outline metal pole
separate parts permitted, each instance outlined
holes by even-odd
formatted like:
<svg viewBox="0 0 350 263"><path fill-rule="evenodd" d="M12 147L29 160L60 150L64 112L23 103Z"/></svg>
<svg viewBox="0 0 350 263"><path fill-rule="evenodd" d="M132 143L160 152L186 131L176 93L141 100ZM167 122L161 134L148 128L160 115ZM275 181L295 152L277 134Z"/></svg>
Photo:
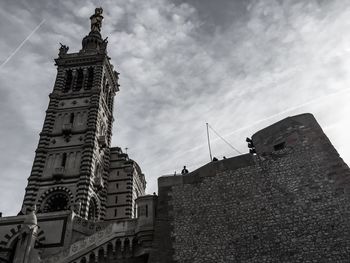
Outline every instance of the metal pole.
<svg viewBox="0 0 350 263"><path fill-rule="evenodd" d="M208 144L210 157L210 161L212 161L212 156L210 142L209 134L208 123L206 123L207 135Z"/></svg>

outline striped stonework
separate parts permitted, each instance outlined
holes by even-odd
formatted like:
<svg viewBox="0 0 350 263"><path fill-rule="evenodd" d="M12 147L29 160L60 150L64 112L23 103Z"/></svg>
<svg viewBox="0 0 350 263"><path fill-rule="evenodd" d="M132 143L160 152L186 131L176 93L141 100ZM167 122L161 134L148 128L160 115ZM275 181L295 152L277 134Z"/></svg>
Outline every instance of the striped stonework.
<svg viewBox="0 0 350 263"><path fill-rule="evenodd" d="M54 188L63 187L71 194L61 200L63 194L57 190L57 196L53 196L52 207L45 205L53 211L60 208L60 202L67 202L65 198L69 198L69 205L71 209L79 208L77 212L84 218L88 218L90 208L90 214L97 215L92 221L104 218L106 209L107 183L109 171L111 134L113 119L113 100L118 88L118 73L114 71L105 50L87 51L83 50L77 53L61 54L55 61L58 68L57 75L53 91L50 95L50 100L36 152L23 203L22 212L24 213L35 204L44 206L42 197L47 191L55 195Z"/></svg>

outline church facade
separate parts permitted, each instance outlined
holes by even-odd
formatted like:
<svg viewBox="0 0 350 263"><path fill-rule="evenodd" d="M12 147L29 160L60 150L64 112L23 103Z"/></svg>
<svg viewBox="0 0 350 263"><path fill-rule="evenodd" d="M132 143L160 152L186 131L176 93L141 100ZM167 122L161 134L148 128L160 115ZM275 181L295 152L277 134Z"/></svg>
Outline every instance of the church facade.
<svg viewBox="0 0 350 263"><path fill-rule="evenodd" d="M34 160L32 169L25 192L22 208L18 216L0 218L0 233L1 239L0 262L58 262L69 262L78 258L85 260L107 258L132 258L138 262L145 262L150 244L155 196L145 196L146 181L140 167L117 147L111 148L114 98L119 89L118 74L114 69L107 54L107 40L101 37L102 8L97 8L91 18L91 31L82 41L82 49L76 53L69 53L67 46L61 45L56 63L57 75L53 90L49 97L50 99ZM91 244L96 247L91 255ZM84 256L86 250L90 251L88 256Z"/></svg>
<svg viewBox="0 0 350 263"><path fill-rule="evenodd" d="M68 53L68 46L62 45L56 60L57 76L50 99L21 210L17 216L0 217L0 263L133 263L220 262L224 263L247 262L350 262L350 169L341 158L311 113L286 118L254 134L249 141L250 153L226 159L213 161L187 174L172 176L163 176L158 179L158 195L145 195L146 180L139 165L118 147L111 147L114 98L119 89L118 74L114 69L107 54L107 40L101 37L102 9L97 8L91 18L91 32L82 40L82 49L76 53Z"/></svg>

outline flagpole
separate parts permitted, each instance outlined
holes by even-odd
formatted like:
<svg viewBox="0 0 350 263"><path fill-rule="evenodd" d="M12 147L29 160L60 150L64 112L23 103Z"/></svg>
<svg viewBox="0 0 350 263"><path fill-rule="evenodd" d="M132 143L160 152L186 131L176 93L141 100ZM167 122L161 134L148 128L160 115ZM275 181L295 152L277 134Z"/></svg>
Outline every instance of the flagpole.
<svg viewBox="0 0 350 263"><path fill-rule="evenodd" d="M210 161L212 161L212 156L210 142L209 134L208 123L206 123L207 135L208 145L209 149Z"/></svg>

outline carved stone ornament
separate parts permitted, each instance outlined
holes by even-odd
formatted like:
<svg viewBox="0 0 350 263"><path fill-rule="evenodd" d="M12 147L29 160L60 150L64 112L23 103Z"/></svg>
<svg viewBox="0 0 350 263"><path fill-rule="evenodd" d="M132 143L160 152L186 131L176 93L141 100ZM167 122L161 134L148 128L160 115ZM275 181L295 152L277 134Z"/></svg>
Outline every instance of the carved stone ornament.
<svg viewBox="0 0 350 263"><path fill-rule="evenodd" d="M101 31L103 16L102 17L103 9L100 7L95 9L95 14L90 17L91 23L91 29L92 33L94 31L100 32Z"/></svg>
<svg viewBox="0 0 350 263"><path fill-rule="evenodd" d="M81 202L79 201L75 204L74 205L74 211L76 214L80 214L81 208Z"/></svg>
<svg viewBox="0 0 350 263"><path fill-rule="evenodd" d="M69 49L69 47L65 45L64 45L61 43L60 42L59 55L60 56L67 54L67 53Z"/></svg>
<svg viewBox="0 0 350 263"><path fill-rule="evenodd" d="M98 175L94 177L94 184L96 188L100 189L104 187L104 185L102 177L99 175Z"/></svg>

